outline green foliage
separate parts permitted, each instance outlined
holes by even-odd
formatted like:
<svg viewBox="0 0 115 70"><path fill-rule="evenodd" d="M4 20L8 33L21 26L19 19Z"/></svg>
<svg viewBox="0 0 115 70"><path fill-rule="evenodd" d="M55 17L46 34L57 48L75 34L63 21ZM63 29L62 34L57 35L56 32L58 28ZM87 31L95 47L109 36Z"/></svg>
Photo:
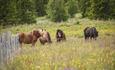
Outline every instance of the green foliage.
<svg viewBox="0 0 115 70"><path fill-rule="evenodd" d="M16 16L17 12L16 5L16 0L9 0L11 1L7 0L0 0L0 22L2 25L6 25L16 23L17 21L16 22L17 18L17 14Z"/></svg>
<svg viewBox="0 0 115 70"><path fill-rule="evenodd" d="M54 0L49 0L49 2L47 6L47 11L48 17L52 19L52 20L57 22L58 20L59 22L62 21L68 20L67 19L69 16L71 17L75 17L74 16L78 11L78 1L76 0L56 0L58 1Z"/></svg>
<svg viewBox="0 0 115 70"><path fill-rule="evenodd" d="M88 16L95 19L108 19L109 17L110 11L109 0L91 0L91 4L92 3L90 8L89 15Z"/></svg>
<svg viewBox="0 0 115 70"><path fill-rule="evenodd" d="M104 19L115 18L114 15L115 15L114 12L115 14L115 9L114 8L115 4L113 4L115 1L113 0L79 0L80 5L81 3L80 7L83 17L88 17L94 19Z"/></svg>
<svg viewBox="0 0 115 70"><path fill-rule="evenodd" d="M37 0L35 1L36 5L36 11L38 16L42 16L46 15L46 6L49 0Z"/></svg>
<svg viewBox="0 0 115 70"><path fill-rule="evenodd" d="M78 1L76 0L68 0L66 4L67 4L68 10L68 12L71 18L72 17L78 12Z"/></svg>
<svg viewBox="0 0 115 70"><path fill-rule="evenodd" d="M0 24L5 25L9 25L21 23L31 23L35 22L35 1L29 0L0 0Z"/></svg>
<svg viewBox="0 0 115 70"><path fill-rule="evenodd" d="M53 21L58 22L65 21L70 17L74 17L75 14L80 11L81 12L83 17L87 17L93 19L106 19L104 20L111 19L115 19L115 0L0 0L0 25L5 25L22 24L28 24L35 23L36 21L36 16L42 16L47 15L49 19L50 18Z"/></svg>
<svg viewBox="0 0 115 70"><path fill-rule="evenodd" d="M111 19L113 19L111 18L115 19L115 0L110 0L109 7L110 5L110 14L109 15Z"/></svg>
<svg viewBox="0 0 115 70"><path fill-rule="evenodd" d="M18 15L17 13L20 23L28 23L28 24L36 22L35 21L35 16L36 18L35 14L36 16L35 9L35 1L33 0L18 0L17 5L18 11Z"/></svg>
<svg viewBox="0 0 115 70"><path fill-rule="evenodd" d="M90 4L90 0L78 0L80 9L82 14L82 18L83 17L89 16L88 15Z"/></svg>
<svg viewBox="0 0 115 70"><path fill-rule="evenodd" d="M49 0L47 7L47 12L48 16L52 21L59 22L64 21L68 19L68 12L66 6L65 8L65 4L64 0Z"/></svg>

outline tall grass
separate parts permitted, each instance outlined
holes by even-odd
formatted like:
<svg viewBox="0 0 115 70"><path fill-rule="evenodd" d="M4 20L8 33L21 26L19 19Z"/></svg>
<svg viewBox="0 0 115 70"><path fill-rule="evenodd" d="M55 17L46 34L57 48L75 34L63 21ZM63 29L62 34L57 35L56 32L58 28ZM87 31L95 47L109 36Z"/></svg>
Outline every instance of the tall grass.
<svg viewBox="0 0 115 70"><path fill-rule="evenodd" d="M36 19L38 20L37 24L27 25L26 24L22 25L14 26L0 30L3 31L1 32L9 30L16 34L19 32L28 32L35 28L41 28L45 29L50 32L53 42L54 43L50 44L41 45L39 42L39 40L34 48L29 47L32 45L27 45L25 44L21 50L20 54L16 56L13 60L9 61L9 64L2 68L5 70L115 70L115 22L113 21L107 21L91 20L84 18L86 19L80 19L80 15L70 19L66 22L56 23L52 22L47 19L44 18L44 17L40 19ZM97 40L89 40L85 41L83 37L83 29L88 26L92 26L96 27L99 32L99 36ZM55 36L56 31L58 28L63 30L65 33L67 37L67 41L59 43L56 43ZM42 20L44 21L41 21Z"/></svg>
<svg viewBox="0 0 115 70"><path fill-rule="evenodd" d="M39 46L39 42L38 42L36 47L34 48L29 47L25 46L24 47L19 56L18 56L8 64L7 69L8 70L114 70L115 68L115 50L114 46L113 41L107 38L105 39L101 39L101 38L95 41L88 40L90 41L86 41L88 42L84 41L84 39L80 39L75 37L70 37L66 42L58 43L54 42L53 44L41 46L40 44ZM111 39L113 38L112 36Z"/></svg>

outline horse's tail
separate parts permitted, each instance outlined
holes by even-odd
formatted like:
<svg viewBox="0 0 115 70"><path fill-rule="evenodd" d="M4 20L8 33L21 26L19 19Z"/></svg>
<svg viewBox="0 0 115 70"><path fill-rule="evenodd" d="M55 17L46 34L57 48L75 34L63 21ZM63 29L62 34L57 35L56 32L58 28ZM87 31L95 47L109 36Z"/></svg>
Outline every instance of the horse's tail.
<svg viewBox="0 0 115 70"><path fill-rule="evenodd" d="M51 37L48 31L47 35L48 34L49 43L52 43Z"/></svg>
<svg viewBox="0 0 115 70"><path fill-rule="evenodd" d="M19 41L21 44L23 40L25 36L25 34L24 33L21 33L17 36L19 36Z"/></svg>

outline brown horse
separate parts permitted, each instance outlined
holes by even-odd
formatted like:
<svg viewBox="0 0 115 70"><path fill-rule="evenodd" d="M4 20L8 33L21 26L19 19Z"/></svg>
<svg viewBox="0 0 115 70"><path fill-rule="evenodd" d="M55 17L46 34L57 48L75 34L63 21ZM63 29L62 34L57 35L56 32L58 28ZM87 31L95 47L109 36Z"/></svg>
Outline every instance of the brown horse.
<svg viewBox="0 0 115 70"><path fill-rule="evenodd" d="M58 29L57 28L56 36L57 42L64 41L66 40L66 38L65 34L62 30Z"/></svg>
<svg viewBox="0 0 115 70"><path fill-rule="evenodd" d="M43 45L46 43L52 43L51 38L49 32L48 32L45 30L42 29L40 30L39 31L41 35L41 37L39 39L40 43Z"/></svg>
<svg viewBox="0 0 115 70"><path fill-rule="evenodd" d="M32 44L32 46L35 46L35 42L36 43L38 38L41 36L38 30L33 30L32 32L28 33L19 33L18 37L19 35L19 41L21 45L22 48L22 43L27 44Z"/></svg>

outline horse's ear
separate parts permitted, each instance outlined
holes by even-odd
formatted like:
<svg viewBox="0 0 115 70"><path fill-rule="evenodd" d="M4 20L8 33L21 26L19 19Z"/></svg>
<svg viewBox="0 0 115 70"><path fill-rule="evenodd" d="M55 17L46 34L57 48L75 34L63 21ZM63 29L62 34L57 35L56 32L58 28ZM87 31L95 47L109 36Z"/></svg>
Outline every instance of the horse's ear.
<svg viewBox="0 0 115 70"><path fill-rule="evenodd" d="M46 29L43 30L46 31Z"/></svg>
<svg viewBox="0 0 115 70"><path fill-rule="evenodd" d="M44 31L44 29L40 29L43 31Z"/></svg>

